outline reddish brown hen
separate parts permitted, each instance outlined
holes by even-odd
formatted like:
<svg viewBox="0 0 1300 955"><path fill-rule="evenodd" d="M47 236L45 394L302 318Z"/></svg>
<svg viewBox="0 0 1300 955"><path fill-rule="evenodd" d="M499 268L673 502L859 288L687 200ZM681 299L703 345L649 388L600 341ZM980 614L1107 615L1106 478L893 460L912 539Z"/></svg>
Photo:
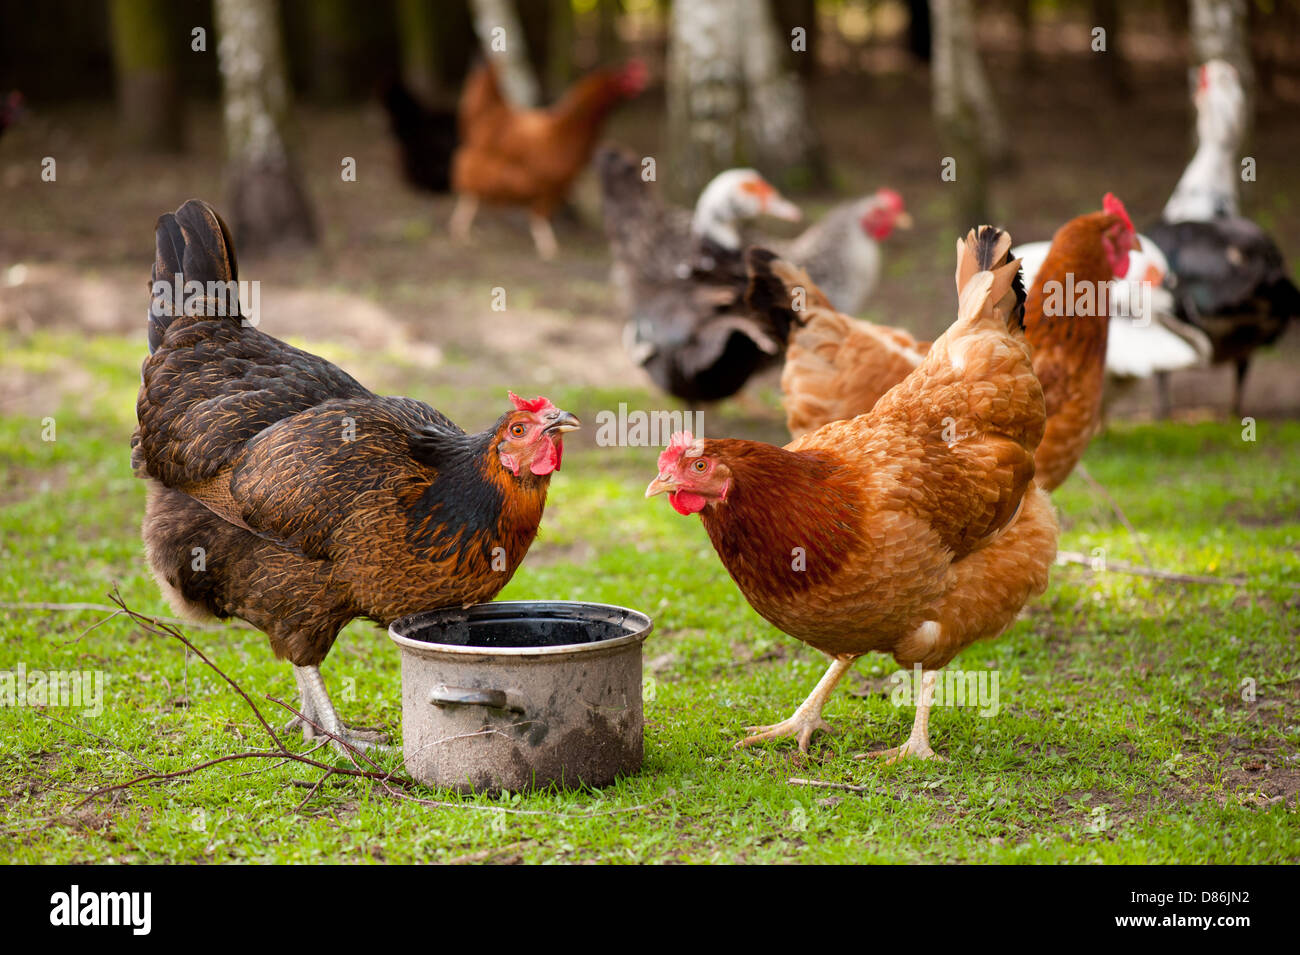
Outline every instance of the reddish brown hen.
<svg viewBox="0 0 1300 955"><path fill-rule="evenodd" d="M1129 251L1138 240L1121 202L1107 194L1102 211L1077 217L1059 229L1024 307L1025 336L1033 350L1033 367L1042 384L1048 417L1046 433L1037 451L1037 484L1050 492L1062 483L1081 458L1100 421L1109 315L1103 296L1108 282L1127 273ZM750 287L747 301L760 313L780 312L793 323L782 379L788 427L796 438L830 422L863 413L922 362L930 346L903 329L877 325L838 313L828 304L803 270L758 248L749 252Z"/></svg>
<svg viewBox="0 0 1300 955"><path fill-rule="evenodd" d="M210 206L194 199L158 221L153 296L132 453L133 469L150 484L143 531L148 560L168 601L184 616L239 617L267 633L275 654L294 663L306 719L327 732L362 746L374 738L341 724L318 671L342 626L360 616L385 625L398 617L430 608L467 605L491 599L508 583L537 533L552 472L561 467L562 434L579 426L576 418L543 398L527 401L511 396L513 407L482 433L468 434L440 412L412 398L376 396L330 362L290 346L258 330L239 316L236 259L228 230ZM181 314L173 307L177 283L187 293ZM314 727L295 721L310 736Z"/></svg>
<svg viewBox="0 0 1300 955"><path fill-rule="evenodd" d="M805 751L813 732L829 728L820 716L825 701L857 657L872 651L891 654L902 667L922 666L926 688L933 687L934 673L974 640L997 636L1011 623L1029 598L1044 591L1056 549L1057 526L1049 500L1033 483L1035 450L1044 433L1044 401L1020 323L1019 262L1008 257L1010 238L988 226L958 242L959 317L914 371L864 415L824 425L782 448L751 441L695 439L688 433L676 435L659 460L659 476L647 487L647 496L667 492L676 511L699 514L720 558L752 606L773 625L829 655L833 662L816 689L787 721L754 730L741 744L794 735ZM922 697L908 742L876 755L933 757L928 732L929 699Z"/></svg>
<svg viewBox="0 0 1300 955"><path fill-rule="evenodd" d="M632 61L622 68L598 70L577 82L559 102L547 109L519 109L505 101L492 65L481 62L466 80L459 107L459 145L452 159L452 188L459 198L449 226L454 238L467 239L479 202L527 207L530 214L530 225L539 256L552 259L558 250L549 219L563 202L574 179L589 160L605 120L617 104L640 93L646 82L646 69L640 61Z"/></svg>

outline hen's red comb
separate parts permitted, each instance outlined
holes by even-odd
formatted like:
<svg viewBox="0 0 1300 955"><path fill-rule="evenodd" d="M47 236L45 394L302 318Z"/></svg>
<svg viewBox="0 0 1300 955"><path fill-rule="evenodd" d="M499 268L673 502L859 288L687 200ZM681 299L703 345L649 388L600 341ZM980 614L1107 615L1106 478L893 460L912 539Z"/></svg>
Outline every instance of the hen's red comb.
<svg viewBox="0 0 1300 955"><path fill-rule="evenodd" d="M548 408L554 407L550 400L542 396L536 398L531 400L523 399L512 392L508 392L509 398L517 410L533 412L540 412Z"/></svg>
<svg viewBox="0 0 1300 955"><path fill-rule="evenodd" d="M1107 193L1103 199L1103 211L1122 220L1130 231L1136 231L1126 210L1122 202L1112 193Z"/></svg>
<svg viewBox="0 0 1300 955"><path fill-rule="evenodd" d="M673 434L668 445L658 458L658 469L661 474L671 469L694 443L695 439L692 433L688 431L681 431Z"/></svg>

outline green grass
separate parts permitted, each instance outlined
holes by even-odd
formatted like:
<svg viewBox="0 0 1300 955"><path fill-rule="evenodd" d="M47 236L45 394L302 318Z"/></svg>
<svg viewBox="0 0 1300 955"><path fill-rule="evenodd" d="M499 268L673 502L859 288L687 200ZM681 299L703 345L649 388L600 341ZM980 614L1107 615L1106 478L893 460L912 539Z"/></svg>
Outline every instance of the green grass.
<svg viewBox="0 0 1300 955"><path fill-rule="evenodd" d="M1255 442L1243 442L1238 424L1115 426L1093 444L1086 464L1124 508L1160 568L1246 578L1246 586L1183 586L1075 567L1057 568L1049 591L1001 638L969 648L954 666L999 671L1001 711L987 720L970 708L935 709L932 740L949 762L887 766L851 760L853 753L902 742L913 711L891 705L886 682L895 665L882 655L863 659L826 709L836 735L818 738L808 758L786 742L744 751L730 748L746 725L785 717L810 690L823 668L821 656L763 623L734 588L698 523L640 495L653 470L655 450L571 448L554 483L541 537L503 598L586 598L641 608L657 620L645 654L651 683L643 772L601 791L463 798L430 790L422 795L459 804L443 810L394 799L373 783L330 779L301 810L307 767L226 763L174 782L143 785L72 811L85 792L151 769L167 771L264 744L257 722L230 688L178 646L119 618L89 630L105 614L0 610L0 669L104 671L106 706L97 718L56 706L0 708L0 859L21 862L436 861L466 857L542 861L1271 862L1300 859L1296 701L1300 680L1300 422L1260 421ZM50 406L0 414L0 599L9 602L102 602L113 585L140 612L169 614L144 564L138 532L144 487L130 475L127 451L140 351L137 340L44 335L4 338L6 372L48 389ZM340 638L323 671L350 720L401 729L398 652L376 628L354 622ZM186 632L254 696L293 697L293 678L257 632L231 627ZM1105 502L1075 477L1057 493L1065 549L1139 562L1139 551ZM495 418L501 389L440 390L393 358L385 388L429 399L471 428ZM585 417L620 400L653 408L649 393L563 393L550 395ZM792 786L793 776L854 784L861 793ZM41 440L45 416L55 417L57 440ZM1256 700L1242 699L1244 680L1254 680Z"/></svg>

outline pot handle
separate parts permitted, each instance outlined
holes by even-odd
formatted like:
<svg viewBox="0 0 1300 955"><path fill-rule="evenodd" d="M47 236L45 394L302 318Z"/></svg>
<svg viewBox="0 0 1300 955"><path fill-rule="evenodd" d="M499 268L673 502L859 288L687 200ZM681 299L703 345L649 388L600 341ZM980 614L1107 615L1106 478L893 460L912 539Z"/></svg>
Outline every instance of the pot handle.
<svg viewBox="0 0 1300 955"><path fill-rule="evenodd" d="M437 706L482 706L493 709L505 710L523 714L523 707L510 703L505 691L494 689L453 687L439 684L431 690L428 696L428 703Z"/></svg>

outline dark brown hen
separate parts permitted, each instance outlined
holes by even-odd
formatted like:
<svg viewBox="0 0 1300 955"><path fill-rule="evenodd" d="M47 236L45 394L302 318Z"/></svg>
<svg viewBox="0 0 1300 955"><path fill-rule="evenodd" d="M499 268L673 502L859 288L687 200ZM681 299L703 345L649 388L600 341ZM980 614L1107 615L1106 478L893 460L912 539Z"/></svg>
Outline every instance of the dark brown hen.
<svg viewBox="0 0 1300 955"><path fill-rule="evenodd" d="M579 426L576 418L542 398L527 401L511 396L514 407L483 432L468 435L442 413L412 398L376 396L333 364L262 333L239 315L237 266L228 230L209 205L193 199L159 220L149 335L150 355L143 364L132 459L135 474L150 481L144 531L148 559L164 592L177 611L191 616L239 617L268 633L275 654L294 663L306 718L328 732L363 745L370 740L340 723L318 669L345 623L360 616L383 623L426 608L466 605L490 599L509 581L537 533L551 473L560 466L563 433Z"/></svg>

